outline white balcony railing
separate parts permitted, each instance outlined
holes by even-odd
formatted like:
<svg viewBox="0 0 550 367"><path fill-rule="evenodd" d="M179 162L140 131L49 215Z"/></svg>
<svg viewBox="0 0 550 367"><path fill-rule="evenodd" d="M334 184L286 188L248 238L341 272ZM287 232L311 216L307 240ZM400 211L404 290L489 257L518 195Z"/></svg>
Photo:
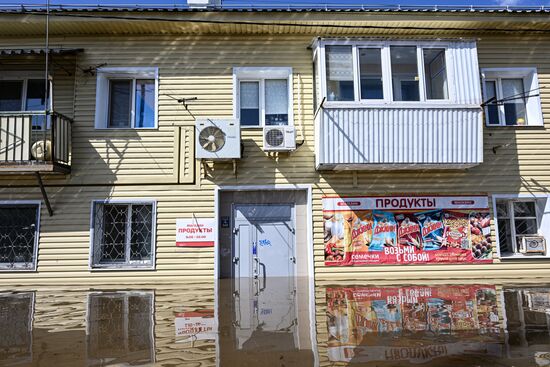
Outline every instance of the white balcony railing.
<svg viewBox="0 0 550 367"><path fill-rule="evenodd" d="M482 112L480 108L444 106L439 108L393 107L371 108L325 108L319 114L317 122L317 169L404 169L427 168L454 169L471 167L482 163L483 157Z"/></svg>

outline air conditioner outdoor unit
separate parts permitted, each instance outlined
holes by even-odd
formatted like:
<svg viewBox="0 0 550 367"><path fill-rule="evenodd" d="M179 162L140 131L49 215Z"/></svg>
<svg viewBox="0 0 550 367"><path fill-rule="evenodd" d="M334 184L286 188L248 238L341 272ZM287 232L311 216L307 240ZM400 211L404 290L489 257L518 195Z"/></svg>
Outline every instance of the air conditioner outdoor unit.
<svg viewBox="0 0 550 367"><path fill-rule="evenodd" d="M524 249L526 253L545 253L546 251L546 241L544 237L542 236L530 236L528 237L523 237L522 240L522 244Z"/></svg>
<svg viewBox="0 0 550 367"><path fill-rule="evenodd" d="M292 151L296 149L295 130L294 126L265 126L263 132L263 151Z"/></svg>
<svg viewBox="0 0 550 367"><path fill-rule="evenodd" d="M201 159L221 160L226 159L236 159L240 158L241 147L240 130L240 125L238 121L233 119L196 119L196 150L196 158Z"/></svg>

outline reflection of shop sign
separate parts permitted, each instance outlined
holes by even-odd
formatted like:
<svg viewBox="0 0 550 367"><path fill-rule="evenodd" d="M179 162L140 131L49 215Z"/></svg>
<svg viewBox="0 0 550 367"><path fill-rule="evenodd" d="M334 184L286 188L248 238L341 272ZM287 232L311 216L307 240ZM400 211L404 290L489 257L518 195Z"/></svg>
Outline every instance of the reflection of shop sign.
<svg viewBox="0 0 550 367"><path fill-rule="evenodd" d="M216 221L214 219L195 218L191 219L176 219L176 246L181 247L209 247L214 246Z"/></svg>
<svg viewBox="0 0 550 367"><path fill-rule="evenodd" d="M325 261L326 266L344 266L378 264L458 263L471 262L492 262L493 250L490 228L490 218L487 196L393 196L389 197L323 197Z"/></svg>
<svg viewBox="0 0 550 367"><path fill-rule="evenodd" d="M176 337L185 339L190 338L194 340L215 339L216 335L216 324L213 310L202 310L200 311L176 313L175 323L176 333Z"/></svg>
<svg viewBox="0 0 550 367"><path fill-rule="evenodd" d="M403 361L410 363L424 363L440 357L474 352L501 355L500 332L496 290L494 286L484 285L474 285L464 286L446 285L429 287L336 287L326 289L328 348L328 356L330 361L350 362ZM449 344L449 339L458 340ZM439 334L447 337L438 338Z"/></svg>

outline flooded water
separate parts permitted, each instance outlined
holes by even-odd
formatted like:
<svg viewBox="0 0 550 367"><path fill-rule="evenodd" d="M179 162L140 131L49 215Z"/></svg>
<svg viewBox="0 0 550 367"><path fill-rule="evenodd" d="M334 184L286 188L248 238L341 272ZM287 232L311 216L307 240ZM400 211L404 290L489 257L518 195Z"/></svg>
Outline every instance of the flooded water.
<svg viewBox="0 0 550 367"><path fill-rule="evenodd" d="M3 289L0 293L0 366L136 366L147 365L170 366L421 366L550 366L550 285L464 284L418 284L414 285L336 284L317 285L313 291L308 291L309 279L270 278L259 283L248 279L237 281L221 280L215 293L213 283L194 283L121 287L106 286L46 287Z"/></svg>

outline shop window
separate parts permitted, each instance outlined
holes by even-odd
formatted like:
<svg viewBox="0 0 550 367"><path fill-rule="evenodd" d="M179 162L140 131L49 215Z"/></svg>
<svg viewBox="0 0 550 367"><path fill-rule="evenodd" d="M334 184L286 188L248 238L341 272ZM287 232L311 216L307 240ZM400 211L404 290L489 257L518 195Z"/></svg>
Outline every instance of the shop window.
<svg viewBox="0 0 550 367"><path fill-rule="evenodd" d="M99 68L97 74L96 109L95 124L96 128L140 129L157 127L158 93L158 70L154 68Z"/></svg>
<svg viewBox="0 0 550 367"><path fill-rule="evenodd" d="M542 111L540 101L537 72L535 68L509 68L503 69L499 68L489 69L482 69L484 93L485 119L488 126L542 126L543 122Z"/></svg>
<svg viewBox="0 0 550 367"><path fill-rule="evenodd" d="M39 204L8 204L0 204L0 269L5 270L34 270L36 267L36 261L38 242L39 218Z"/></svg>
<svg viewBox="0 0 550 367"><path fill-rule="evenodd" d="M0 360L2 364L12 366L32 363L32 329L34 306L34 293L28 292L22 293L0 293L0 331Z"/></svg>
<svg viewBox="0 0 550 367"><path fill-rule="evenodd" d="M526 251L523 244L523 238L529 236L537 236L541 235L541 228L542 214L539 208L544 208L544 204L543 200L513 199L496 199L496 215L499 244L501 256L523 255Z"/></svg>
<svg viewBox="0 0 550 367"><path fill-rule="evenodd" d="M289 68L278 68L244 67L234 69L234 74L236 86L235 91L235 117L239 119L241 126L248 127L278 125L292 125L292 107L291 98L292 94L291 83L291 78L292 70Z"/></svg>
<svg viewBox="0 0 550 367"><path fill-rule="evenodd" d="M92 251L92 268L115 268L142 267L149 268L154 267L155 216L156 218L155 203L147 202L132 203L114 202L95 202L93 206Z"/></svg>
<svg viewBox="0 0 550 367"><path fill-rule="evenodd" d="M152 293L146 292L104 292L102 293L92 293L88 295L87 340L87 353L88 365L92 366L115 365L142 365L155 363L154 344L154 297Z"/></svg>

